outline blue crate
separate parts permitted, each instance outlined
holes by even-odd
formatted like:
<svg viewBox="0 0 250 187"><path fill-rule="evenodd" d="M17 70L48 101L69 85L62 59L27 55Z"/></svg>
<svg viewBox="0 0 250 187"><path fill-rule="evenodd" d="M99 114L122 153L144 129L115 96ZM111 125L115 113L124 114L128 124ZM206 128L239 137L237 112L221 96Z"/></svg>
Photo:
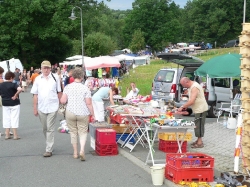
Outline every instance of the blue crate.
<svg viewBox="0 0 250 187"><path fill-rule="evenodd" d="M130 143L134 144L136 141L133 134L123 134L123 135L122 138L121 136L122 134L119 134L120 133L116 134L116 141L118 141L119 137L120 139L120 136L122 141L125 141L128 136L129 136L128 140L132 135L132 137L129 142Z"/></svg>

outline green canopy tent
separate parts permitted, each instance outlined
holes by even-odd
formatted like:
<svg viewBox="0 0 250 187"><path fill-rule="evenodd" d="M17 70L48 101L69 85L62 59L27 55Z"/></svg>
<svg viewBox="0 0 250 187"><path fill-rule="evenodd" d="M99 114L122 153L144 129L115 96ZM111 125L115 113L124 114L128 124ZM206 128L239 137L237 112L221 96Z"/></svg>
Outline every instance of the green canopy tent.
<svg viewBox="0 0 250 187"><path fill-rule="evenodd" d="M240 77L241 73L240 67L241 59L240 61L241 55L237 54L224 54L226 55L221 55L213 58L207 61L203 64L195 71L195 75L197 76L215 78L223 78L236 77Z"/></svg>

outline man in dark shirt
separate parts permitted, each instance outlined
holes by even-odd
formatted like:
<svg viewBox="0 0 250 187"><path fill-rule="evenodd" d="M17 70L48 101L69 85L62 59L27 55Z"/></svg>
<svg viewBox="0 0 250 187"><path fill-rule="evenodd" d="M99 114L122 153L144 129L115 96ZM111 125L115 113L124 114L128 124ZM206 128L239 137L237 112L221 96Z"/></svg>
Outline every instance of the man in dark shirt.
<svg viewBox="0 0 250 187"><path fill-rule="evenodd" d="M30 67L30 78L34 72L34 71L33 67Z"/></svg>
<svg viewBox="0 0 250 187"><path fill-rule="evenodd" d="M16 68L14 74L15 75L14 80L13 82L17 84L18 85L20 85L20 80L21 76L20 69Z"/></svg>

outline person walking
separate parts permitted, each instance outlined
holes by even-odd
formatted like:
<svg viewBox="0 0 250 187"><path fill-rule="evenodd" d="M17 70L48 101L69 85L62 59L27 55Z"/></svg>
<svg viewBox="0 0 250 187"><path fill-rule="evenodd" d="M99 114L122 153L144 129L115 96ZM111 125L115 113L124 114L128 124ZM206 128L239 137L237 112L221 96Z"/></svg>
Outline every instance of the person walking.
<svg viewBox="0 0 250 187"><path fill-rule="evenodd" d="M21 76L20 69L16 68L14 73L15 77L14 76L13 82L17 84L18 85L20 85Z"/></svg>
<svg viewBox="0 0 250 187"><path fill-rule="evenodd" d="M33 94L33 106L34 114L35 116L39 116L40 121L43 127L43 131L46 141L46 152L42 155L45 157L51 157L52 155L53 148L54 142L54 136L55 122L59 105L59 100L62 94L61 91L60 81L57 75L53 75L51 72L51 63L46 60L41 63L41 69L42 73L38 76L36 78L31 89L31 93Z"/></svg>
<svg viewBox="0 0 250 187"><path fill-rule="evenodd" d="M200 148L204 147L203 140L202 142L202 137L204 137L205 129L204 124L205 126L205 121L208 108L208 106L205 98L203 89L197 82L193 81L191 81L188 77L185 77L181 78L180 83L184 88L188 88L188 92L189 100L178 109L178 112L181 112L189 107L191 107L195 115L195 119L194 120L196 128L194 129L197 140L193 142L191 147L194 148Z"/></svg>
<svg viewBox="0 0 250 187"><path fill-rule="evenodd" d="M33 84L37 76L39 76L39 70L37 69L35 69L34 72L30 78L30 83L32 83Z"/></svg>
<svg viewBox="0 0 250 187"><path fill-rule="evenodd" d="M67 103L65 116L66 118L66 122L68 126L71 138L71 143L73 147L73 158L77 159L78 157L78 140L77 140L79 137L80 145L80 153L79 153L81 161L85 161L85 157L84 150L87 138L88 125L89 121L89 115L91 114L92 115L94 121L94 113L92 105L91 93L88 87L82 84L83 76L84 78L83 71L80 69L75 69L72 71L72 75L74 79L74 82L68 85L64 88L63 94L60 100L62 104L66 104Z"/></svg>
<svg viewBox="0 0 250 187"><path fill-rule="evenodd" d="M22 92L22 88L17 84L12 82L14 81L15 75L14 73L9 71L5 75L5 79L6 81L1 83L0 86L0 94L2 98L2 104L3 124L3 128L5 128L5 140L11 139L10 132L10 128L12 128L14 136L13 140L19 140L20 138L17 133L17 129L19 126L20 106L19 93Z"/></svg>
<svg viewBox="0 0 250 187"><path fill-rule="evenodd" d="M0 65L0 83L4 82L3 76L4 70ZM0 134L2 135L1 131ZM0 94L0 96L1 96L1 95Z"/></svg>
<svg viewBox="0 0 250 187"><path fill-rule="evenodd" d="M27 87L28 76L26 70L27 69L24 69L21 75L21 79L22 85L21 83L23 91L25 92L25 91Z"/></svg>

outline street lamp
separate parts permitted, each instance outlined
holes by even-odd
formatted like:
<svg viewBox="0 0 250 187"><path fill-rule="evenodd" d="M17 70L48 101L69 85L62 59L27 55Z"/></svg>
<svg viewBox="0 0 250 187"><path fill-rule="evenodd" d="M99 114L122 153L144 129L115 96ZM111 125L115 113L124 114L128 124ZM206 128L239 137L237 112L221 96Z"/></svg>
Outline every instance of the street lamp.
<svg viewBox="0 0 250 187"><path fill-rule="evenodd" d="M85 71L84 58L84 51L83 36L83 30L82 15L82 9L80 7L76 6L72 9L71 16L70 15L69 19L74 20L78 17L75 16L74 9L76 8L80 9L81 23L81 38L82 52L82 67L84 75L85 75Z"/></svg>

